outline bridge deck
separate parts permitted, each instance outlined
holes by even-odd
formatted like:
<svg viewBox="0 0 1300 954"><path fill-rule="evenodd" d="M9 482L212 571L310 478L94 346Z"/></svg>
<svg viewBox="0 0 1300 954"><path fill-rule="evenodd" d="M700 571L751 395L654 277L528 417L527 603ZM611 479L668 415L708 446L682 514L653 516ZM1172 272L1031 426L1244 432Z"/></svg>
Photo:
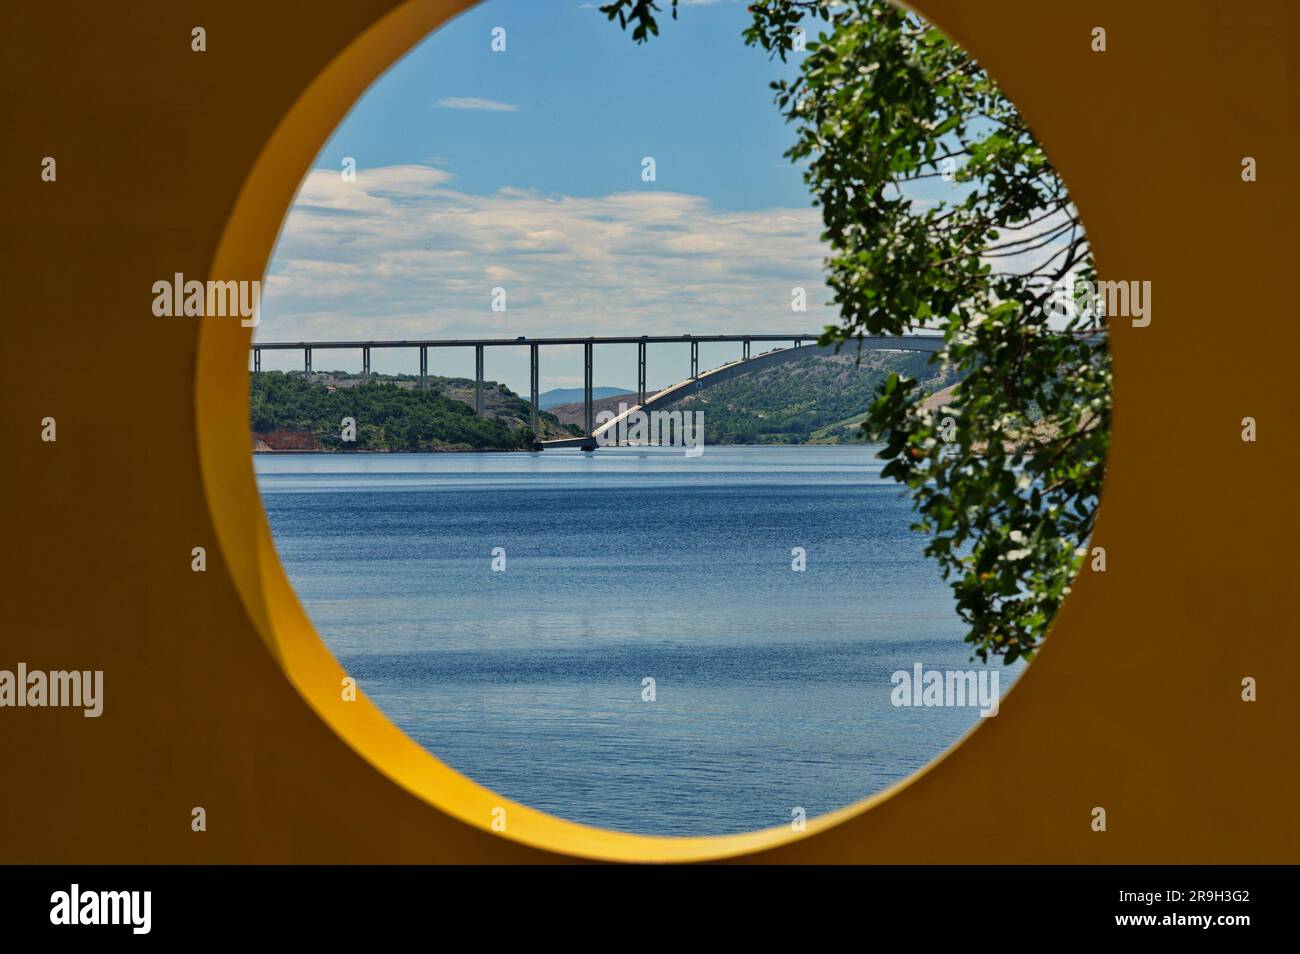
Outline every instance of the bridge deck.
<svg viewBox="0 0 1300 954"><path fill-rule="evenodd" d="M354 340L349 341L255 342L249 346L253 350L301 350L305 348L324 350L375 348L448 347L471 347L545 345L611 344L715 342L817 341L819 334L764 334L742 335L721 334L713 335L574 337L451 339Z"/></svg>
<svg viewBox="0 0 1300 954"><path fill-rule="evenodd" d="M428 348L475 348L475 412L484 414L484 347L530 347L531 428L534 435L539 434L539 347L584 345L585 436L542 442L537 447L570 447L595 448L598 439L628 415L640 411L648 412L732 376L810 354L829 354L830 348L802 346L820 339L816 334L719 334L715 335L669 335L454 339L344 340L251 343L254 371L260 371L263 350L301 350L304 354L304 370L309 379L312 373L312 355L314 350L361 350L364 375L370 374L372 349L416 348L419 353L419 377L422 387L428 378ZM611 344L638 344L638 405L597 429L592 414L593 346ZM691 347L691 377L646 399L646 349L648 344L690 343ZM942 347L943 339L940 335L914 334L901 336L871 336L849 340L843 350L888 350L933 352ZM743 347L743 358L700 375L698 367L699 343L740 343ZM770 351L751 358L750 347L752 342L790 342L792 347Z"/></svg>

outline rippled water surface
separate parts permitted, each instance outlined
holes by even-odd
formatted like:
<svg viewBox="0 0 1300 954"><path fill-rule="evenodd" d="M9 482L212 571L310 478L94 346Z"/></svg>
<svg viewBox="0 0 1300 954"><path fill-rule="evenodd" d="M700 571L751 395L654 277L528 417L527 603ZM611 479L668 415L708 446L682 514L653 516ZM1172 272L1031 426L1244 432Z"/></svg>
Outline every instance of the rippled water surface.
<svg viewBox="0 0 1300 954"><path fill-rule="evenodd" d="M922 767L979 721L975 708L905 708L892 706L890 674L899 669L973 669L948 588L910 526L914 516L895 483L881 480L872 447L710 447L696 460L670 450L601 449L595 453L257 456L259 482L282 562L325 642L373 700L407 733L453 767L513 799L576 821L651 834L709 834L788 824L796 806L812 817L872 794ZM806 572L792 571L793 548L806 551ZM493 548L505 549L506 571L493 572ZM654 678L655 702L642 701L644 678ZM1020 666L1000 674L1003 693Z"/></svg>

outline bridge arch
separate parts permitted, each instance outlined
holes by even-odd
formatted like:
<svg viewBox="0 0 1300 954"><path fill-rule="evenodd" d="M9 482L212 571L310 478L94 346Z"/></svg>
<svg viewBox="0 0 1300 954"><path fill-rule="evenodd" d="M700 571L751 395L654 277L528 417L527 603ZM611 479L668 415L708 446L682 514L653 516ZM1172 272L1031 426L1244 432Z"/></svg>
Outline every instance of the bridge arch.
<svg viewBox="0 0 1300 954"><path fill-rule="evenodd" d="M538 449L575 447L590 452L599 446L611 446L607 436L616 433L633 414L654 412L702 390L751 372L810 357L849 353L859 344L861 351L888 351L934 353L943 347L943 337L939 335L909 335L905 336L866 336L849 343L839 350L830 345L795 345L740 359L686 379L658 392L642 403L629 407L585 436L539 442ZM592 421L590 392L588 390L585 420Z"/></svg>

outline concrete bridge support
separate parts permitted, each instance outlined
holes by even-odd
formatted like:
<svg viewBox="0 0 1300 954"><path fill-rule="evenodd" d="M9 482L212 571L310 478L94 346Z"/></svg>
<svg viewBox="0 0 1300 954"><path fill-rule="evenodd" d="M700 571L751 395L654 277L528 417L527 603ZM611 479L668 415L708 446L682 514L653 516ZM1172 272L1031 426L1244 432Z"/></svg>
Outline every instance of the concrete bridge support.
<svg viewBox="0 0 1300 954"><path fill-rule="evenodd" d="M475 410L477 415L483 416L484 412L484 350L482 345L475 345L476 372L475 385Z"/></svg>
<svg viewBox="0 0 1300 954"><path fill-rule="evenodd" d="M535 436L540 435L539 418L539 348L538 344L531 344L530 349L530 393L531 415L531 428Z"/></svg>
<svg viewBox="0 0 1300 954"><path fill-rule="evenodd" d="M638 343L638 404L644 404L646 397L646 372L647 368L646 351L646 342L642 341Z"/></svg>
<svg viewBox="0 0 1300 954"><path fill-rule="evenodd" d="M593 401L593 344L590 340L584 343L584 410L585 434L591 435L594 428Z"/></svg>

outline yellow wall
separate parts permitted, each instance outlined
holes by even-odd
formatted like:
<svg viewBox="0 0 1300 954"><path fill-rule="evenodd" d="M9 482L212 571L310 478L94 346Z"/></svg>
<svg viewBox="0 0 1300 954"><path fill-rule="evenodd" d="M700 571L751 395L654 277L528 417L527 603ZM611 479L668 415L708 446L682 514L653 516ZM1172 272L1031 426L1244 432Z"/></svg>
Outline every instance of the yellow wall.
<svg viewBox="0 0 1300 954"><path fill-rule="evenodd" d="M55 17L49 4L7 3L0 15L0 153L3 321L4 561L0 667L104 669L105 715L94 721L74 710L0 709L0 862L553 861L567 857L678 858L738 855L777 861L970 862L1298 862L1297 783L1297 437L1291 295L1300 101L1300 8L1292 3L934 0L916 4L987 64L1044 141L1081 209L1104 278L1152 280L1153 324L1115 330L1116 406L1113 455L1095 542L1108 548L1108 573L1081 578L1038 661L974 736L908 783L793 835L780 830L735 838L672 840L597 833L511 805L441 766L369 705L339 700L340 669L312 632L278 566L254 488L247 436L247 331L231 320L153 317L151 283L165 277L259 278L297 182L342 114L382 70L464 2L367 0L319 6L239 0L203 5L137 0L130 4L81 3ZM1259 679L1259 702L1239 701L1243 676ZM1257 444L1238 437L1244 415L1259 419ZM193 546L208 547L208 572L190 572ZM507 833L487 830L494 806L507 807ZM1244 155L1258 158L1259 182L1240 181ZM41 157L57 157L58 182L41 182ZM1108 29L1108 53L1090 51L1092 27ZM190 52L190 29L206 27L208 52ZM208 832L191 832L191 807L207 809ZM41 443L40 421L57 418L58 442ZM1090 830L1092 807L1108 809L1108 832Z"/></svg>

